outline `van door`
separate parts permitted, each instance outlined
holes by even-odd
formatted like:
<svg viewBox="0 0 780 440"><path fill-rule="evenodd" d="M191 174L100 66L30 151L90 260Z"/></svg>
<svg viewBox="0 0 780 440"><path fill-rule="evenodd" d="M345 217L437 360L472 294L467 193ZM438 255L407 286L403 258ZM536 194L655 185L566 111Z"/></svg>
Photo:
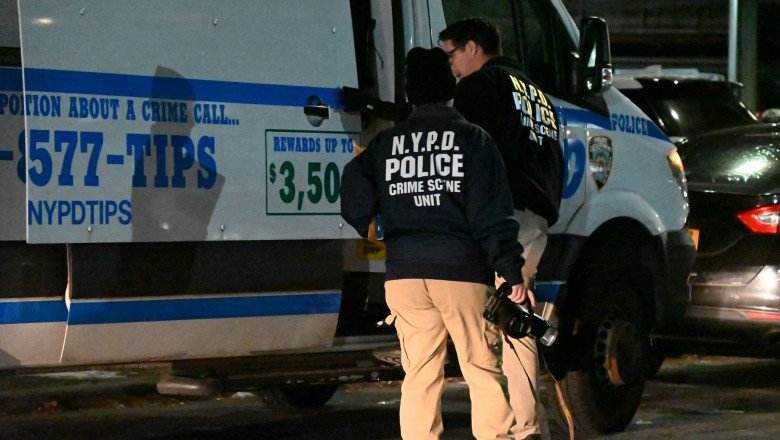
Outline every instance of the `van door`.
<svg viewBox="0 0 780 440"><path fill-rule="evenodd" d="M568 221L585 201L586 195L586 185L582 184L585 172L587 128L592 112L582 107L582 103L575 96L573 72L577 47L575 43L573 23L564 22L562 16L554 11L553 6L549 1L527 0L518 3L519 15L519 40L521 49L519 55L527 75L543 89L548 95L552 95L560 121L560 129L565 171L559 221L549 229L551 234L565 231Z"/></svg>
<svg viewBox="0 0 780 440"><path fill-rule="evenodd" d="M119 2L85 1L76 6L52 0L19 4L25 101L25 165L19 165L26 179L27 205L26 239L30 243L69 243L70 274L88 274L105 269L118 272L109 277L121 280L128 276L112 243L147 242L154 254L154 244L251 241L325 240L356 236L341 225L339 197L340 174L353 155L353 141L361 143L358 117L340 112L337 97L338 87L357 84L349 1L331 2L325 9L315 0L226 3L198 0ZM143 359L246 354L261 351L331 344L338 314L339 292L213 294L184 297L184 289L164 297L107 299L84 291L84 284L70 283L68 293L68 327L62 363L110 362ZM87 247L106 250L100 258L79 259ZM208 255L202 261L201 273L208 273Z"/></svg>

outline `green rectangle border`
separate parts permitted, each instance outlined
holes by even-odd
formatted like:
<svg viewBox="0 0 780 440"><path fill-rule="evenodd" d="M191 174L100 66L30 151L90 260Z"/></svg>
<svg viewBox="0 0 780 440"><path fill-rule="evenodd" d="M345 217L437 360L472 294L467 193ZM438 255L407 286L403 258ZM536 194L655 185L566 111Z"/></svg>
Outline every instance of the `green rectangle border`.
<svg viewBox="0 0 780 440"><path fill-rule="evenodd" d="M327 216L340 215L340 213L270 213L268 203L269 203L268 188L268 140L267 135L271 132L302 133L333 134L357 135L359 141L362 145L362 132L323 131L313 130L296 130L274 129L266 129L264 133L265 147L265 155L266 165L264 168L264 175L266 202L265 204L266 208L265 216Z"/></svg>

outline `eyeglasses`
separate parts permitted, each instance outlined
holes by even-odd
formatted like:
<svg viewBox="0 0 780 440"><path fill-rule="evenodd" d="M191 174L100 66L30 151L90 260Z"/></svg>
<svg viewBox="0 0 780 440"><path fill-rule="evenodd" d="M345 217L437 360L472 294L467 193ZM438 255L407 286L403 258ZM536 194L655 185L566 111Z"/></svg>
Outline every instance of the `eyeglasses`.
<svg viewBox="0 0 780 440"><path fill-rule="evenodd" d="M458 50L458 49L462 49L462 47L458 46L447 52L446 53L449 59L452 59L454 52Z"/></svg>

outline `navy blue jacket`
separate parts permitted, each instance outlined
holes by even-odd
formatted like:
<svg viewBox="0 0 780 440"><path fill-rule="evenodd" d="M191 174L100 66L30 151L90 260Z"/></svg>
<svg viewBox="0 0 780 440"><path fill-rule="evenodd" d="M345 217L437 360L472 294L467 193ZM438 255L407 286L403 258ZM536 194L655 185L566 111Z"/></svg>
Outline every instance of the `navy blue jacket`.
<svg viewBox="0 0 780 440"><path fill-rule="evenodd" d="M493 141L483 129L466 121L456 110L443 105L426 104L417 107L409 117L392 128L381 132L371 141L364 152L349 162L344 170L341 188L341 214L363 237L367 236L369 224L374 216L381 214L386 247L386 280L416 278L471 282L494 285L494 269L512 285L522 283L523 249L517 241L519 226L513 216L511 195L503 162Z"/></svg>
<svg viewBox="0 0 780 440"><path fill-rule="evenodd" d="M553 105L536 85L525 76L517 62L509 57L495 57L486 62L481 69L461 79L458 83L453 106L469 121L485 129L496 143L506 166L515 208L523 210L527 208L547 219L549 225L554 224L558 217L564 176L562 151L558 134L559 121Z"/></svg>

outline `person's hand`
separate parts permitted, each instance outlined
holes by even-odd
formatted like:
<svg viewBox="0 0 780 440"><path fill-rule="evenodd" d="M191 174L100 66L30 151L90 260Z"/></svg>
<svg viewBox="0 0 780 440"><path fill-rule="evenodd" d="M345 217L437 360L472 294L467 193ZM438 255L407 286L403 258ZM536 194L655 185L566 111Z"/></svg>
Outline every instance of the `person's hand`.
<svg viewBox="0 0 780 440"><path fill-rule="evenodd" d="M373 110L379 100L378 98L366 93L360 91L359 89L345 86L340 89L338 93L340 104L344 106L345 111L360 111L366 109Z"/></svg>
<svg viewBox="0 0 780 440"><path fill-rule="evenodd" d="M526 298L531 302L531 306L535 306L535 298L533 292L524 284L512 285L512 292L507 298L515 303L521 304L525 302Z"/></svg>

